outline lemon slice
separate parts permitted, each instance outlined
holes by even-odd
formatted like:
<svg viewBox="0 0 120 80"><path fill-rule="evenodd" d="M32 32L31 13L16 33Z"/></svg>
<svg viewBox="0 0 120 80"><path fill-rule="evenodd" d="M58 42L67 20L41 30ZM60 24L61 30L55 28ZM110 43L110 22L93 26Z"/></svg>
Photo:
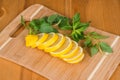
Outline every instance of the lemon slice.
<svg viewBox="0 0 120 80"><path fill-rule="evenodd" d="M30 47L34 48L35 44L38 39L38 35L27 35L25 38L27 48L28 47Z"/></svg>
<svg viewBox="0 0 120 80"><path fill-rule="evenodd" d="M79 48L77 42L73 41L73 45L72 48L67 54L61 55L61 58L68 58L72 56L75 56L73 55L77 52Z"/></svg>
<svg viewBox="0 0 120 80"><path fill-rule="evenodd" d="M55 33L50 33L49 32L48 37L40 46L38 46L39 49L43 49L46 48L51 45L58 39L58 35Z"/></svg>
<svg viewBox="0 0 120 80"><path fill-rule="evenodd" d="M83 53L83 50L80 46L79 49L75 54L74 52L74 55L69 58L63 58L63 60L68 62L75 61L77 59L82 57Z"/></svg>
<svg viewBox="0 0 120 80"><path fill-rule="evenodd" d="M72 41L69 37L65 37L65 43L58 49L52 52L50 52L51 54L52 55L56 57L60 57L61 55L65 54L69 51L71 50L72 46Z"/></svg>
<svg viewBox="0 0 120 80"><path fill-rule="evenodd" d="M47 39L48 35L49 34L43 33L39 34L38 35L38 39L34 45L35 46L31 46L34 48L38 46Z"/></svg>
<svg viewBox="0 0 120 80"><path fill-rule="evenodd" d="M48 34L44 33L40 33L42 34L38 34L39 38L37 42L36 43L37 47L38 46L48 38Z"/></svg>
<svg viewBox="0 0 120 80"><path fill-rule="evenodd" d="M85 55L83 53L79 58L73 61L67 63L77 63L83 60L83 59Z"/></svg>
<svg viewBox="0 0 120 80"><path fill-rule="evenodd" d="M50 52L54 51L58 49L63 45L65 41L65 37L61 34L58 34L58 38L55 43L50 46L46 48L45 49L46 52Z"/></svg>

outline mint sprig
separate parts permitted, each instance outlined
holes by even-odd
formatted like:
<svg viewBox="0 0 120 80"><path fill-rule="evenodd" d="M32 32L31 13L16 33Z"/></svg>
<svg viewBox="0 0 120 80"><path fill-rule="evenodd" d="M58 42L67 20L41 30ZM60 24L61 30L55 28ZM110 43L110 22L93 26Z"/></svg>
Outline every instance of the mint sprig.
<svg viewBox="0 0 120 80"><path fill-rule="evenodd" d="M26 24L24 19L22 15L21 18L21 24L26 27L27 27L28 31L29 29L29 34L33 34L46 33L54 32L56 33L59 31L53 26L56 26L60 28L58 29L65 30L69 30L72 32L69 34L69 38L70 36L74 41L79 42L77 41L83 40L84 42L84 47L89 48L90 52L90 55L93 56L97 54L99 52L101 52L103 54L105 52L111 53L113 52L111 47L106 43L101 40L104 39L108 38L108 36L105 36L100 34L96 32L93 32L85 33L86 29L89 27L90 23L91 22L84 22L84 23L80 21L80 15L81 14L77 13L73 16L73 18L71 19L67 17L56 14L50 15L51 16L46 16L41 18L35 19L29 22L29 24Z"/></svg>
<svg viewBox="0 0 120 80"><path fill-rule="evenodd" d="M111 47L105 42L102 41L102 39L105 39L109 37L107 36L105 36L95 32L90 32L85 35L84 46L88 48L90 48L90 53L91 51L90 55L93 56L99 52L103 54L104 53L106 52L111 53L113 52Z"/></svg>
<svg viewBox="0 0 120 80"><path fill-rule="evenodd" d="M90 48L91 56L94 56L97 52L98 54L99 49L98 49L97 45L92 46Z"/></svg>

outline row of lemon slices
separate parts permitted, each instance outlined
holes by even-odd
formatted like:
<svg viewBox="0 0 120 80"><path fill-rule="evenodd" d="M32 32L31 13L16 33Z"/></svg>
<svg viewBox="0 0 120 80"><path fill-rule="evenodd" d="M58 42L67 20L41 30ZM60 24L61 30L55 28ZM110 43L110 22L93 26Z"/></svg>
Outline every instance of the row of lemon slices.
<svg viewBox="0 0 120 80"><path fill-rule="evenodd" d="M41 49L45 51L45 52L49 52L52 56L61 58L63 60L69 63L77 63L81 61L84 57L83 49L79 46L78 45L75 41L72 40L68 37L61 35L63 34L57 33L40 33L42 34L34 35L27 35L25 39L26 41L26 46L29 47L35 48L36 47L39 49Z"/></svg>

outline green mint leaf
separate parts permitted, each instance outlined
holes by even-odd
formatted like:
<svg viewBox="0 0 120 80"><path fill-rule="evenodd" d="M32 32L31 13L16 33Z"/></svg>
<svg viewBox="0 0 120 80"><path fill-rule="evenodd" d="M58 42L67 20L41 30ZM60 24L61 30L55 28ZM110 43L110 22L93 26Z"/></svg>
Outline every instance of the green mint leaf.
<svg viewBox="0 0 120 80"><path fill-rule="evenodd" d="M90 23L89 22L85 23L83 23L77 22L76 24L75 22L74 29L78 29L82 27L84 27L88 28Z"/></svg>
<svg viewBox="0 0 120 80"><path fill-rule="evenodd" d="M73 28L74 30L78 28L79 28L81 23L80 22L76 22L75 24L74 22Z"/></svg>
<svg viewBox="0 0 120 80"><path fill-rule="evenodd" d="M103 42L99 42L100 47L102 51L110 53L114 52L112 50L112 49L107 43Z"/></svg>
<svg viewBox="0 0 120 80"><path fill-rule="evenodd" d="M53 26L47 23L42 23L44 24L41 24L39 31L42 33L45 33L56 32L54 33L58 32L55 28L51 27Z"/></svg>
<svg viewBox="0 0 120 80"><path fill-rule="evenodd" d="M99 34L95 32L91 32L90 34L93 38L98 39L105 39L109 37L107 36L106 36Z"/></svg>
<svg viewBox="0 0 120 80"><path fill-rule="evenodd" d="M98 49L96 45L94 46L93 46L90 48L91 56L93 56L98 53L99 50Z"/></svg>
<svg viewBox="0 0 120 80"><path fill-rule="evenodd" d="M36 34L39 29L39 25L37 25L38 21L37 23L38 20L32 20L29 24L29 25L33 30Z"/></svg>
<svg viewBox="0 0 120 80"><path fill-rule="evenodd" d="M73 26L76 22L80 22L80 15L81 14L77 13L73 16Z"/></svg>
<svg viewBox="0 0 120 80"><path fill-rule="evenodd" d="M78 33L79 40L85 39L84 38L84 33L82 31L79 35Z"/></svg>
<svg viewBox="0 0 120 80"><path fill-rule="evenodd" d="M44 16L46 17L43 17L39 19L35 19L31 21L30 22L28 28L30 34L37 34L41 32L39 30L41 25L42 24L47 22L47 18L49 17Z"/></svg>
<svg viewBox="0 0 120 80"><path fill-rule="evenodd" d="M39 24L37 25L41 25L43 23L47 23L48 17L46 16L44 17L43 17L39 19L38 20Z"/></svg>
<svg viewBox="0 0 120 80"><path fill-rule="evenodd" d="M87 38L84 43L85 47L91 47L92 45L92 40L88 38Z"/></svg>
<svg viewBox="0 0 120 80"><path fill-rule="evenodd" d="M89 26L84 26L78 29L75 30L80 33L80 32L84 32L88 27Z"/></svg>
<svg viewBox="0 0 120 80"><path fill-rule="evenodd" d="M58 24L59 26L59 24L62 20L64 17L65 16L58 15L57 16L54 21L53 24Z"/></svg>
<svg viewBox="0 0 120 80"><path fill-rule="evenodd" d="M26 26L25 21L22 15L21 18L21 23L25 28Z"/></svg>
<svg viewBox="0 0 120 80"><path fill-rule="evenodd" d="M76 31L72 31L72 34L71 35L73 40L77 42L80 40L84 39L84 33L83 32L78 34Z"/></svg>
<svg viewBox="0 0 120 80"><path fill-rule="evenodd" d="M60 27L60 29L65 30L71 30L72 29L71 26L67 25Z"/></svg>
<svg viewBox="0 0 120 80"><path fill-rule="evenodd" d="M58 26L61 28L59 29L70 30L72 29L72 26L70 24L69 18L65 17L61 19L61 21Z"/></svg>
<svg viewBox="0 0 120 80"><path fill-rule="evenodd" d="M56 14L52 14L54 15L49 16L47 20L49 22L47 23L53 24L53 23L57 17L59 15Z"/></svg>
<svg viewBox="0 0 120 80"><path fill-rule="evenodd" d="M79 27L80 23L80 14L78 13L76 13L73 17L72 21L73 29L74 30Z"/></svg>
<svg viewBox="0 0 120 80"><path fill-rule="evenodd" d="M79 38L77 33L73 31L71 35L72 39L77 42L79 41Z"/></svg>
<svg viewBox="0 0 120 80"><path fill-rule="evenodd" d="M88 22L84 23L80 23L79 27L89 27L90 23L91 22Z"/></svg>

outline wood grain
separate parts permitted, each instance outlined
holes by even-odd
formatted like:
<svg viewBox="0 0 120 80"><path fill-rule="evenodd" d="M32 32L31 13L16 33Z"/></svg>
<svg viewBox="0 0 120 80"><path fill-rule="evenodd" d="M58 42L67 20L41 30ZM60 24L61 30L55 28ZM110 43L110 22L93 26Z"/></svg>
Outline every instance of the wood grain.
<svg viewBox="0 0 120 80"><path fill-rule="evenodd" d="M22 67L12 62L6 60L2 58L0 58L0 80L15 80L13 79L18 80L48 80L48 79L44 77L39 75L40 74L34 73L34 72L29 70L24 67Z"/></svg>
<svg viewBox="0 0 120 80"><path fill-rule="evenodd" d="M31 5L36 3L38 4L42 4L62 14L69 17L72 17L75 12L80 12L81 16L81 19L84 23L84 21L88 21L91 20L92 22L92 26L102 30L117 34L119 34L120 36L120 22L119 24L120 18L119 16L120 12L120 1L118 0L108 0L110 1L102 0L97 1L95 0L62 0L58 1L54 0L22 0L21 1L17 0L0 0L0 23L1 23L0 27L0 31L2 31L8 23L10 23L12 19L13 19L22 11ZM117 75L117 79L120 79L119 74L119 67L118 67L115 72L115 74L113 74L112 78L113 80L115 75L115 80ZM3 65L3 71L6 69ZM10 4L12 1L12 5ZM11 64L12 66L12 63ZM14 73L14 70L13 71Z"/></svg>
<svg viewBox="0 0 120 80"><path fill-rule="evenodd" d="M17 5L19 4L19 0L15 0L14 2L11 0L0 0L0 33L10 21L17 16L17 14L23 10L23 8L24 0L21 0L22 4L21 2L21 5ZM5 60L1 58L0 59L0 80L11 80L15 79L16 80L20 80L21 78L21 66L18 65L11 62ZM12 2L12 5L8 4Z"/></svg>
<svg viewBox="0 0 120 80"><path fill-rule="evenodd" d="M120 73L120 63L116 70L111 77L110 80L120 80L120 75L119 77Z"/></svg>
<svg viewBox="0 0 120 80"><path fill-rule="evenodd" d="M65 0L56 0L58 1L54 0L50 1L52 0L26 0L25 5L26 8L31 5L36 4L41 4L46 6L62 14L65 14ZM69 1L70 0L68 0L68 1Z"/></svg>
<svg viewBox="0 0 120 80"><path fill-rule="evenodd" d="M13 0L15 1L11 0L0 0L0 33L5 27L6 26L7 26L9 22L10 24L10 21L18 15L24 8L24 2L25 4L24 0L18 1L20 0ZM10 4L12 1L12 5ZM19 4L20 3L22 4Z"/></svg>
<svg viewBox="0 0 120 80"><path fill-rule="evenodd" d="M22 80L23 79L24 80L25 76L24 75L28 73L25 72L21 70L24 69L24 68L15 64L8 62L7 60L5 65L4 62L4 60L2 61L1 62L2 58L0 61L2 64L1 65L1 69L0 67L1 71L0 75L1 73L0 78L2 80L14 80L12 79ZM18 21L13 23L17 24L15 25L17 26L15 28L13 25L14 29L15 30L11 30L11 28L10 28L12 25L9 27L4 29L8 30L7 31L7 33L11 33L10 34L16 31L17 27L20 27L18 26L17 25L19 25L20 22ZM44 78L40 76L38 78L38 75L30 71L27 71L31 74L33 74L28 76L32 76L30 77L32 78L28 77L32 80L37 78L39 80L44 79ZM5 42L10 36L11 35L5 35L7 36L1 39L1 41L2 39L4 44L4 40ZM0 35L5 33L6 34L6 32L2 31ZM7 69L7 62L8 64L9 67ZM31 10L32 14L34 11L32 12ZM23 16L25 17L24 14ZM19 19L20 21L20 16ZM11 68L10 70L8 69ZM11 73L12 71L12 75ZM4 75L6 76L3 76ZM14 77L15 76L17 77Z"/></svg>
<svg viewBox="0 0 120 80"><path fill-rule="evenodd" d="M23 67L22 69L22 73L21 77L22 75L21 80L48 80L48 79L44 77L39 75L39 74L34 73L34 72L27 69Z"/></svg>
<svg viewBox="0 0 120 80"><path fill-rule="evenodd" d="M0 59L0 80L13 80L11 79L20 80L21 78L21 66L20 66L9 61L5 60L1 58Z"/></svg>
<svg viewBox="0 0 120 80"><path fill-rule="evenodd" d="M103 57L99 54L91 58L90 57L87 53L86 56L84 60L81 63L77 64L68 64L65 62L59 59L53 57L49 55L43 51L36 49L26 48L24 44L25 44L24 39L24 38L27 33L26 29L25 31L24 29L17 37L12 39L1 51L1 52L0 56L4 58L12 61L29 69L39 74L44 76L49 79L56 80L70 80L68 79L76 80L80 80L78 79L84 80L89 79L89 76L94 69L100 61L102 58ZM114 70L110 70L112 69L110 68L115 69L116 67L119 63L115 61L113 61L119 59L119 53L114 52L115 53L110 56L107 56L104 62L103 61L103 66L106 62L107 64L107 60L110 60L111 63L109 63L110 65L115 64L117 64L116 65L109 67L111 68L103 67L99 66L101 67L98 69L99 73L101 68L106 70L104 70L105 75L100 73L104 80L105 79L109 79L111 74L112 74ZM87 30L90 31L97 31L99 33L104 34L109 36L111 37L105 40L110 46L116 38L116 35L112 34L96 29L92 27L91 27ZM34 5L26 10L26 11L22 13L22 14L27 17L24 17L30 19L32 11L37 8L40 9L38 8L42 5ZM52 11L47 8L44 7L41 11L37 12L40 13L33 17L35 18L39 17L40 17L51 14ZM18 22L19 20L20 15L9 25L11 25L13 29L16 25L14 22ZM114 49L114 51L118 51L119 52L119 46L115 44ZM8 25L5 30L3 31L1 35L3 35L6 29L7 30L8 30L7 27L11 27ZM25 13L26 12L29 14L25 15ZM110 74L108 74L106 73L109 71ZM104 76L107 74L108 75L108 77ZM93 78L94 79L96 79L94 75ZM43 10L44 14L40 12L42 12ZM20 42L19 43L19 44L16 43ZM18 50L21 49L21 51ZM30 9L30 13L29 11ZM34 56L33 54L34 52ZM45 10L46 9L48 10ZM54 14L54 11L53 12ZM12 45L14 46L11 46ZM117 55L114 55L115 54ZM112 58L114 59L111 59Z"/></svg>
<svg viewBox="0 0 120 80"><path fill-rule="evenodd" d="M63 0L58 1L54 0L50 1L51 0L25 0L27 1L21 0L21 3L23 4L19 4L19 0L15 0L13 4L12 2L12 5L10 5L8 4L12 1L11 0L7 1L5 0L1 0L0 7L0 21L2 24L0 26L0 30L1 30L20 12L29 6L36 3L38 4L42 4L62 14L67 16L72 17L74 13L79 12L80 12L81 16L81 20L84 21L92 21L91 25L99 29L120 35L120 26L119 28L120 24L119 25L120 18L119 16L120 12L120 0L108 0L110 1L102 0L97 1L95 0L65 0L67 1Z"/></svg>
<svg viewBox="0 0 120 80"><path fill-rule="evenodd" d="M92 26L105 31L113 33L120 35L120 25L119 20L120 22L120 15L119 17L120 11L120 0L108 0L110 1L104 0L72 0L72 6L73 6L72 8L73 14L77 12L80 12L81 16L81 20L84 21L92 21L91 26L92 24Z"/></svg>

